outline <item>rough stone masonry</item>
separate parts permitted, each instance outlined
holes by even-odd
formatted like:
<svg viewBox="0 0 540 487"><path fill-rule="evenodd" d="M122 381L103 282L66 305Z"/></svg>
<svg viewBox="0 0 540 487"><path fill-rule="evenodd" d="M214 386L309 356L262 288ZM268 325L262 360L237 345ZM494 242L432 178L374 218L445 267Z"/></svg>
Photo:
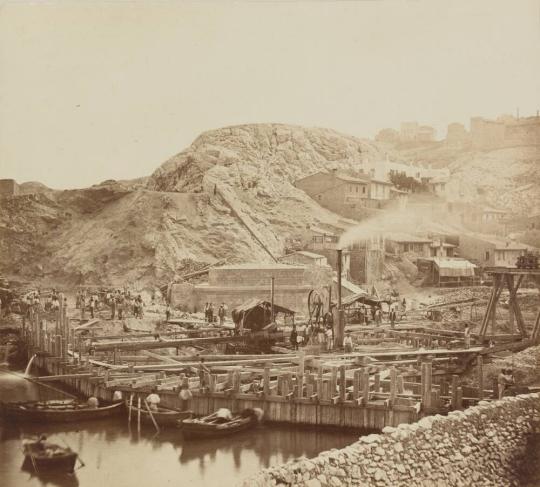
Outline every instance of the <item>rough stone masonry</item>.
<svg viewBox="0 0 540 487"><path fill-rule="evenodd" d="M463 411L454 411L445 416L437 415L423 418L417 423L400 425L396 428L386 427L381 434L372 434L343 449L327 451L312 459L301 458L283 465L270 468L242 481L239 485L243 487L289 486L308 487L374 486L381 487L417 486L430 487L462 486L489 487L519 486L518 474L526 448L528 434L532 432L534 423L540 419L540 394L534 393L490 402L482 401L476 406Z"/></svg>

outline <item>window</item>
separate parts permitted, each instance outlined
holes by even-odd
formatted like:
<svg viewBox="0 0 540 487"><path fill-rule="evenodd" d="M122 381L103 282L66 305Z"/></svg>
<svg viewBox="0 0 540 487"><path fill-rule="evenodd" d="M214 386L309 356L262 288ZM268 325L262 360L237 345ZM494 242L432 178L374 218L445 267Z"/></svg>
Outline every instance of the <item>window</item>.
<svg viewBox="0 0 540 487"><path fill-rule="evenodd" d="M362 189L362 193L365 194L366 192L366 186L363 186Z"/></svg>
<svg viewBox="0 0 540 487"><path fill-rule="evenodd" d="M491 252L487 251L485 253L485 261L489 261L490 257L490 253Z"/></svg>
<svg viewBox="0 0 540 487"><path fill-rule="evenodd" d="M356 193L358 193L358 186L356 186L355 189Z"/></svg>

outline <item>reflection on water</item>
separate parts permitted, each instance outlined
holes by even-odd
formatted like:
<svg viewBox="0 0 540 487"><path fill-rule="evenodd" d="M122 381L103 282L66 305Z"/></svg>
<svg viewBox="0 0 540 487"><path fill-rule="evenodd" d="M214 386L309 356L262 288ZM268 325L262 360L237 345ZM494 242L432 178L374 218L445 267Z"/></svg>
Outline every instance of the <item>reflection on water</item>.
<svg viewBox="0 0 540 487"><path fill-rule="evenodd" d="M256 473L260 469L288 461L303 455L310 457L324 450L341 447L354 441L359 435L349 432L298 430L268 425L227 438L192 441L184 441L179 430L164 430L156 437L152 427L145 428L139 437L135 428L131 429L126 420L116 418L72 425L19 425L0 422L0 487L39 486L80 487L136 487L143 485L159 487L167 485L214 486L225 487L235 485L240 478ZM86 466L76 471L75 475L37 476L32 472L21 471L23 459L21 448L21 437L44 432L52 442L68 445L78 453ZM18 377L0 372L0 400L15 400L36 399L43 393L38 386Z"/></svg>

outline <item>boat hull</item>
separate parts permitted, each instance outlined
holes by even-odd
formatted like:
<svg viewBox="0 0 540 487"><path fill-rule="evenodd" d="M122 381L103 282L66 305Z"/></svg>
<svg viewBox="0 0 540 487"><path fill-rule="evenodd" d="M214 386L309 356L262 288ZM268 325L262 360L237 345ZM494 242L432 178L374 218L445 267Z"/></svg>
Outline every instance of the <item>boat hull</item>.
<svg viewBox="0 0 540 487"><path fill-rule="evenodd" d="M117 403L112 405L97 408L61 409L34 408L30 407L31 403L0 403L0 411L4 417L14 421L27 422L58 422L63 423L85 421L101 419L119 414L123 409L123 403Z"/></svg>
<svg viewBox="0 0 540 487"><path fill-rule="evenodd" d="M157 424L164 427L169 426L176 426L178 422L192 417L192 411L181 411L160 407L158 411L152 411L152 414ZM150 414L146 408L141 408L140 410L141 418L141 422L153 424ZM132 420L137 417L139 409L134 406L127 406L127 410L131 409L131 416Z"/></svg>
<svg viewBox="0 0 540 487"><path fill-rule="evenodd" d="M62 449L51 455L40 452L31 447L25 447L24 452L25 458L22 467L23 470L34 471L38 473L46 471L65 472L72 472L75 470L75 466L78 456L78 454L69 449Z"/></svg>
<svg viewBox="0 0 540 487"><path fill-rule="evenodd" d="M255 427L259 422L254 418L245 418L242 420L219 424L211 423L205 423L200 421L188 419L182 421L181 425L183 437L187 439L208 438L226 437Z"/></svg>

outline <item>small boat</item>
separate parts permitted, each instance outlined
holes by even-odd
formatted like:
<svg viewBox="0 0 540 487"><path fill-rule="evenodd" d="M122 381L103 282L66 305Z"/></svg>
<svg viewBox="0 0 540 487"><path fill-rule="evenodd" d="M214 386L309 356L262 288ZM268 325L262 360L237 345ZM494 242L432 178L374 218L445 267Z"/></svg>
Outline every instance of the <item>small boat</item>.
<svg viewBox="0 0 540 487"><path fill-rule="evenodd" d="M258 408L250 408L234 415L229 419L224 419L219 415L219 411L203 418L184 419L179 425L182 429L183 436L188 439L201 438L212 438L230 435L242 431L253 428L261 422L263 414L262 410Z"/></svg>
<svg viewBox="0 0 540 487"><path fill-rule="evenodd" d="M79 455L68 447L64 447L54 444L45 442L44 440L30 441L23 443L23 451L25 458L22 468L25 470L29 470L33 469L36 473L53 470L59 472L74 472L75 468L75 464Z"/></svg>
<svg viewBox="0 0 540 487"><path fill-rule="evenodd" d="M123 408L123 403L119 402L101 407L93 408L84 402L79 402L72 400L61 401L57 400L50 401L0 402L0 412L3 416L12 420L32 422L75 422L99 419L115 415L121 412Z"/></svg>
<svg viewBox="0 0 540 487"><path fill-rule="evenodd" d="M175 426L178 422L192 417L194 412L190 411L183 411L162 406L159 406L157 411L152 410L152 415L159 426ZM141 421L148 423L153 423L147 408L144 406L140 407ZM129 405L126 401L126 408L128 412L131 408L131 416L132 420L137 417L139 409L136 405Z"/></svg>

